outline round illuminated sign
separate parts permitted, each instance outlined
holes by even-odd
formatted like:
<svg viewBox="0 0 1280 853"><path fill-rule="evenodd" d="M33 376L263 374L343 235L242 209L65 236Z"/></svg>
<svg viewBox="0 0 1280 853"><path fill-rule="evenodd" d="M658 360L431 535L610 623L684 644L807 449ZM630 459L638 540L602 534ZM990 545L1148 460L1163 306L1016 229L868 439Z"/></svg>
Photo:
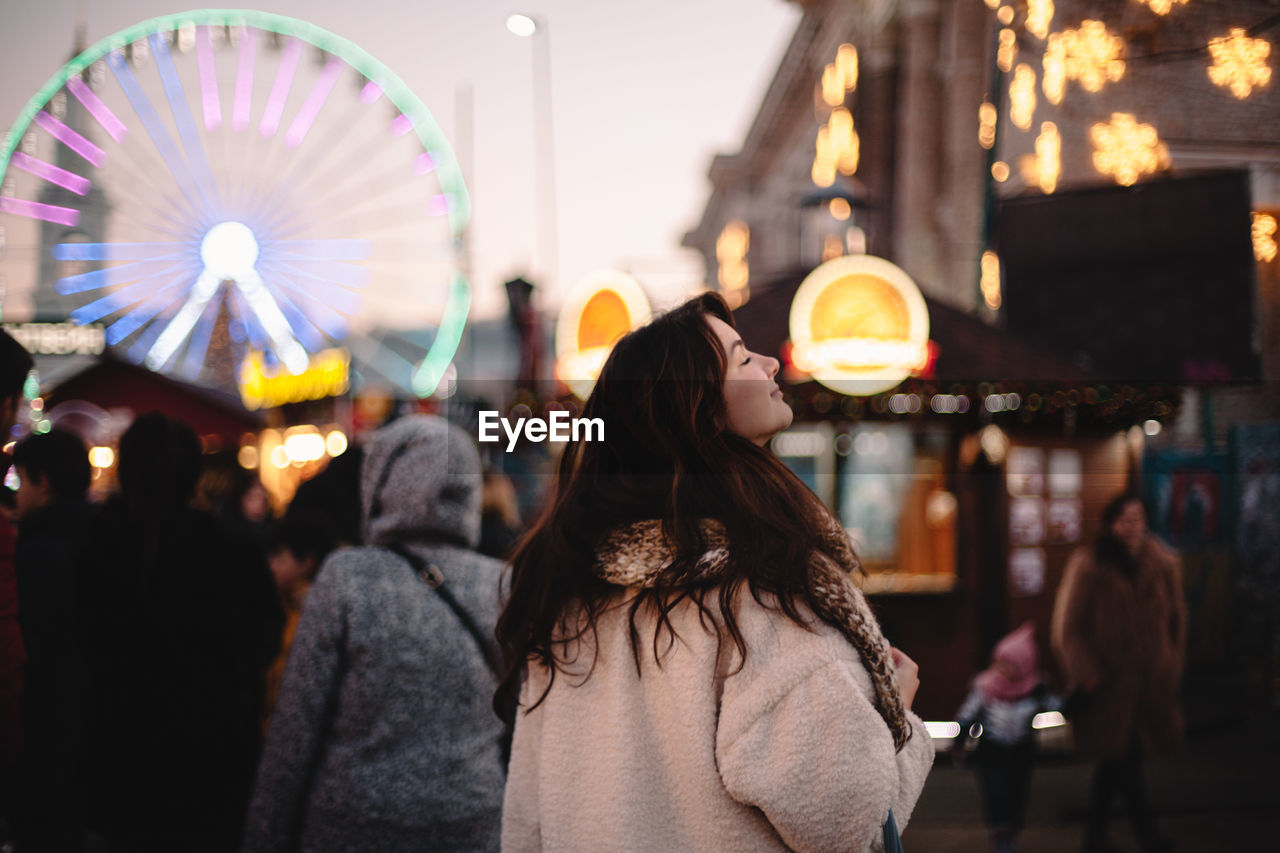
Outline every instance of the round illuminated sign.
<svg viewBox="0 0 1280 853"><path fill-rule="evenodd" d="M789 314L793 364L830 389L853 396L868 396L893 388L927 363L929 326L927 307L917 286L903 270L884 259L865 255L839 257L819 266L806 277L795 294Z"/></svg>
<svg viewBox="0 0 1280 853"><path fill-rule="evenodd" d="M588 397L613 345L622 335L648 322L651 315L650 304L642 288L632 277L618 271L601 271L587 275L566 300L557 319L555 376L562 381L582 400Z"/></svg>

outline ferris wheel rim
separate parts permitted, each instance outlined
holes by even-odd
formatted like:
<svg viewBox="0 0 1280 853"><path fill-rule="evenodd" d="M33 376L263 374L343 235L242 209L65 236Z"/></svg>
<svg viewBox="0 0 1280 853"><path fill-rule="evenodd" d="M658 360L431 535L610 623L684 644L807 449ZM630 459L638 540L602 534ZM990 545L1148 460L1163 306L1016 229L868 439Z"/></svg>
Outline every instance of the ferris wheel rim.
<svg viewBox="0 0 1280 853"><path fill-rule="evenodd" d="M403 117L433 161L433 171L450 201L445 212L455 246L460 242L471 215L470 197L453 149L428 108L398 75L354 42L311 23L275 13L241 9L199 9L149 18L98 40L62 65L28 101L0 140L0 183L8 176L13 155L38 114L68 82L114 52L154 34L175 31L188 26L242 26L295 38L345 62L348 66L378 87ZM471 285L463 272L456 268L449 283L437 335L425 358L413 370L410 389L420 398L432 395L456 353L471 304Z"/></svg>

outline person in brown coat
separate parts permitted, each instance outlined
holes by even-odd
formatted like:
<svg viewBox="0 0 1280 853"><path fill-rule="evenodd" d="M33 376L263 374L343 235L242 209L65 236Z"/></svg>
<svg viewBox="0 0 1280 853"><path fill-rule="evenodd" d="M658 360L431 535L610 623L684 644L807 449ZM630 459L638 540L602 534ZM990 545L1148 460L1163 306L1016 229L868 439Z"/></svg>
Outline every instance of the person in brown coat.
<svg viewBox="0 0 1280 853"><path fill-rule="evenodd" d="M1072 723L1078 749L1099 759L1092 781L1090 809L1085 838L1085 851L1110 851L1106 838L1108 813L1114 796L1120 792L1144 852L1172 850L1172 842L1158 833L1146 790L1141 761L1147 755L1176 747L1181 742L1183 725L1178 691L1185 657L1186 615L1179 556L1169 547L1148 532L1142 499L1130 493L1113 499L1103 513L1103 529L1094 547L1079 549L1070 560L1056 597L1052 628L1052 643L1073 696Z"/></svg>

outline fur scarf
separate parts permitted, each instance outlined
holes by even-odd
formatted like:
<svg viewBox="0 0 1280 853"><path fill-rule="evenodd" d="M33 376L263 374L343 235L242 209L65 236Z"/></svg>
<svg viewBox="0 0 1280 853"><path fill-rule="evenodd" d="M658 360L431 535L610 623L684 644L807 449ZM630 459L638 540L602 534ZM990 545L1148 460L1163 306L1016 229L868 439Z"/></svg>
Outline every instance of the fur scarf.
<svg viewBox="0 0 1280 853"><path fill-rule="evenodd" d="M830 557L815 550L809 564L812 599L807 602L819 618L837 628L858 652L875 688L875 706L892 734L896 750L901 751L912 734L906 716L889 645L884 637L865 597L850 576L859 566L851 548L840 557L851 565L843 567ZM598 545L593 570L598 577L615 586L649 588L671 579L662 577L674 560L674 548L663 533L661 521L654 519L619 526L607 533ZM705 584L729 579L730 545L722 523L709 519L702 522L702 534L709 547L685 577L686 582Z"/></svg>

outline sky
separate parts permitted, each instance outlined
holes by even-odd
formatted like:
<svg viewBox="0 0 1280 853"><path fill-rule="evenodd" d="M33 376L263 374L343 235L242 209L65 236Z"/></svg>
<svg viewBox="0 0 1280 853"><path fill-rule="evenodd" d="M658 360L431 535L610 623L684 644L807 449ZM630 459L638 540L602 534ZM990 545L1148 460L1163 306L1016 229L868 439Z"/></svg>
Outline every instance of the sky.
<svg viewBox="0 0 1280 853"><path fill-rule="evenodd" d="M682 234L697 223L708 196L707 169L714 154L737 152L800 16L798 5L780 0L546 0L522 7L517 0L367 0L363 4L328 0L278 0L253 7L307 21L356 43L402 78L431 111L462 161L474 207L471 228L473 316L493 316L506 308L501 282L520 273L535 280L551 262L539 248L536 218L548 202L536 189L533 44L509 33L503 25L509 12L526 12L544 21L549 45L560 293L598 269L632 271L657 303L670 302L702 283L703 269L697 256L678 245ZM9 128L25 104L70 56L76 20L83 17L89 45L144 19L199 8L194 4L148 0L0 0L0 127Z"/></svg>

